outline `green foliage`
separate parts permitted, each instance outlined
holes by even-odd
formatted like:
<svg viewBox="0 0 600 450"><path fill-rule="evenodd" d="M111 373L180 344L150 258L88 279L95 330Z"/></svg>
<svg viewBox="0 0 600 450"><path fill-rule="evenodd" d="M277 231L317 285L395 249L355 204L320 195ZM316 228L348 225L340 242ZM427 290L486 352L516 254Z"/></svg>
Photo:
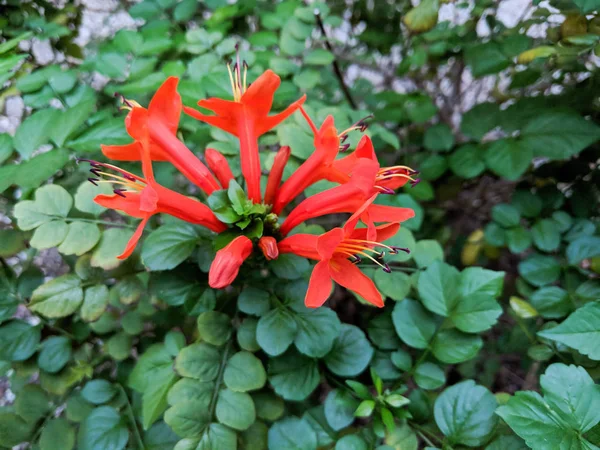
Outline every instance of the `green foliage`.
<svg viewBox="0 0 600 450"><path fill-rule="evenodd" d="M25 444L35 449L270 450L415 450L419 448L509 450L590 449L600 447L600 281L598 69L600 6L597 0L534 2L518 20L505 21L500 2L477 0L466 7L462 2L345 2L145 0L116 6L136 19L135 28L81 46L77 37L85 12L78 2L9 2L4 2L0 24L0 110L17 96L26 105L21 117L3 117L0 133L0 373L15 398L0 408L0 448ZM396 195L378 196L377 204L411 208L416 212L386 244L410 249L411 253L385 254L393 272L388 274L365 260L360 266L386 299L382 311L362 304L362 299L336 287L328 304L314 311L302 305L313 263L289 253L267 263L261 255L242 266L237 283L222 291L209 288L207 274L215 255L234 235L210 233L198 226L157 214L148 223L137 251L127 260L118 259L139 221L94 203L96 194L113 195L108 184L92 185L81 157L106 161L100 146L131 143L115 93L146 106L152 93L168 76L180 77L178 90L186 106L195 107L198 100L214 96L232 99L224 60L235 59L236 44L249 68L248 83L269 68L282 78L272 106L276 113L307 92L304 108L318 125L331 113L340 132L373 112L368 131L382 166L409 165L420 172L421 183ZM238 138L183 115L176 134L198 157L210 146L224 154L236 179L204 200L221 220L255 241L278 227L267 206L250 202L241 183ZM271 171L279 144L292 147L283 180L315 151L312 132L298 113L259 139L262 170ZM154 163L155 177L166 188L199 198L199 192L163 163ZM314 221L293 231L320 235L340 222ZM56 59L39 65L34 49L39 41L49 44ZM323 182L306 189L305 196L319 193L333 185ZM352 152L361 136L355 130L347 135ZM314 10L318 10L328 36L322 34ZM136 173L136 165L123 161L123 167ZM351 29L353 39L337 40ZM343 77L351 102L339 82Z"/></svg>

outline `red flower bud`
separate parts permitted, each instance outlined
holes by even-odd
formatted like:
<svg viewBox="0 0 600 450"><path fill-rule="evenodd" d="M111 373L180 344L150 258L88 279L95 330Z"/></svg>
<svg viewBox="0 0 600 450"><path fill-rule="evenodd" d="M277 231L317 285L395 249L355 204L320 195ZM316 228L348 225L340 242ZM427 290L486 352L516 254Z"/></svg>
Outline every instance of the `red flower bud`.
<svg viewBox="0 0 600 450"><path fill-rule="evenodd" d="M278 258L279 252L276 240L272 237L268 236L263 236L259 241L258 245L267 260L273 260Z"/></svg>
<svg viewBox="0 0 600 450"><path fill-rule="evenodd" d="M216 289L221 289L230 285L238 275L240 267L252 252L253 245L251 240L245 236L239 236L232 241L225 247L217 252L215 258L212 263L209 272L209 286Z"/></svg>

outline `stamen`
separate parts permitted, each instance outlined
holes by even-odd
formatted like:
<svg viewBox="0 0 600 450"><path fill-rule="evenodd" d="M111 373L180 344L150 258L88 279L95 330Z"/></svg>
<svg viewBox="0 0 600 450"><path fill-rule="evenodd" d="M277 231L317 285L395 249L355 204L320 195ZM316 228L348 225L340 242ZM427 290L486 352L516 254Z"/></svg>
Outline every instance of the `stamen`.
<svg viewBox="0 0 600 450"><path fill-rule="evenodd" d="M114 189L113 192L118 195L124 198L126 198L126 197L123 192L126 192L126 190L120 189Z"/></svg>
<svg viewBox="0 0 600 450"><path fill-rule="evenodd" d="M397 255L398 251L402 251L408 254L412 253L411 252L410 249L406 248L399 247L395 246L392 246L392 252Z"/></svg>
<svg viewBox="0 0 600 450"><path fill-rule="evenodd" d="M392 271L389 265L386 263L383 267L383 271L387 273L392 273Z"/></svg>
<svg viewBox="0 0 600 450"><path fill-rule="evenodd" d="M374 187L379 190L380 190L380 193L390 195L396 194L395 193L393 189L385 187L376 185Z"/></svg>
<svg viewBox="0 0 600 450"><path fill-rule="evenodd" d="M93 185L98 186L97 182L100 180L96 178L88 178L88 181L93 184Z"/></svg>
<svg viewBox="0 0 600 450"><path fill-rule="evenodd" d="M99 177L101 176L99 171L100 170L96 168L92 168L91 170L90 168L90 174L91 172L94 176Z"/></svg>
<svg viewBox="0 0 600 450"><path fill-rule="evenodd" d="M411 187L415 187L421 180L418 178L410 181Z"/></svg>
<svg viewBox="0 0 600 450"><path fill-rule="evenodd" d="M391 251L395 248L376 241L365 240L353 239L346 239L343 241L343 245L359 245L368 248L367 245L370 245L376 247L381 247L387 249ZM346 243L350 243L351 244L346 244Z"/></svg>
<svg viewBox="0 0 600 450"><path fill-rule="evenodd" d="M341 132L338 136L341 138L345 135L352 131L357 130L361 131L359 132L365 132L368 127L368 123L365 121L374 116L371 114L367 116L361 119L357 122L347 129Z"/></svg>
<svg viewBox="0 0 600 450"><path fill-rule="evenodd" d="M339 151L341 152L345 152L349 149L350 145L349 143L347 144L342 145L339 147Z"/></svg>

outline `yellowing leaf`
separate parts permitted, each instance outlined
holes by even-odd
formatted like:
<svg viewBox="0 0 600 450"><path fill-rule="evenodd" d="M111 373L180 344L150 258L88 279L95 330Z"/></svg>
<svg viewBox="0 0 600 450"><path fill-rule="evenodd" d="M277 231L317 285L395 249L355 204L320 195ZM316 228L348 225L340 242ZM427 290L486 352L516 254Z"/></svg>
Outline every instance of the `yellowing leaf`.
<svg viewBox="0 0 600 450"><path fill-rule="evenodd" d="M556 47L551 46L540 46L521 53L517 58L517 62L521 64L526 64L532 61L537 58L546 58L553 55L557 53Z"/></svg>
<svg viewBox="0 0 600 450"><path fill-rule="evenodd" d="M461 257L461 261L463 265L468 266L475 264L475 263L483 245L484 241L483 242L484 233L482 229L478 229L471 233L468 238L462 250Z"/></svg>
<svg viewBox="0 0 600 450"><path fill-rule="evenodd" d="M438 18L439 0L423 0L419 5L413 8L404 16L403 21L406 26L412 31L416 33L421 33L432 29L437 23Z"/></svg>
<svg viewBox="0 0 600 450"><path fill-rule="evenodd" d="M532 305L520 298L515 296L510 296L510 305L513 310L517 315L519 317L525 319L533 318L538 316L538 312Z"/></svg>

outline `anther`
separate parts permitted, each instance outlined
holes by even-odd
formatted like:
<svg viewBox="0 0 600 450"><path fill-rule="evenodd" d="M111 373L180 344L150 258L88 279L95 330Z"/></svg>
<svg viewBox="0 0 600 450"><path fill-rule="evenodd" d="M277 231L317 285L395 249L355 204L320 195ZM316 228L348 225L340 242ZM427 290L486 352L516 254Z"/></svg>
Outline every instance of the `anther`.
<svg viewBox="0 0 600 450"><path fill-rule="evenodd" d="M411 252L410 249L406 248L399 247L393 246L394 254L396 254L399 252L397 251L402 251L408 254L412 253Z"/></svg>
<svg viewBox="0 0 600 450"><path fill-rule="evenodd" d="M113 192L118 195L124 198L126 198L127 197L123 194L124 190L122 189L114 189Z"/></svg>
<svg viewBox="0 0 600 450"><path fill-rule="evenodd" d="M340 152L345 152L350 148L350 144L345 144L341 146L340 147Z"/></svg>
<svg viewBox="0 0 600 450"><path fill-rule="evenodd" d="M100 180L96 178L88 178L88 181L93 184L93 185L98 186L97 182Z"/></svg>
<svg viewBox="0 0 600 450"><path fill-rule="evenodd" d="M361 257L357 255L353 255L354 259L353 259L352 263L357 264L361 262L362 262L362 258Z"/></svg>
<svg viewBox="0 0 600 450"><path fill-rule="evenodd" d="M383 260L385 256L385 252L383 251L380 252L380 253L376 255L376 258L380 260Z"/></svg>
<svg viewBox="0 0 600 450"><path fill-rule="evenodd" d="M100 178L101 176L99 172L101 170L98 168L92 168L91 170L90 168L90 173L91 173L96 177Z"/></svg>
<svg viewBox="0 0 600 450"><path fill-rule="evenodd" d="M418 179L412 180L410 181L411 187L415 187L421 180L417 178Z"/></svg>
<svg viewBox="0 0 600 450"><path fill-rule="evenodd" d="M381 187L382 190L381 191L382 194L392 195L395 194L394 190L390 189L392 188L385 187Z"/></svg>
<svg viewBox="0 0 600 450"><path fill-rule="evenodd" d="M384 272L388 273L392 273L392 271L389 265L387 263L385 264L384 264L383 268L382 268Z"/></svg>

